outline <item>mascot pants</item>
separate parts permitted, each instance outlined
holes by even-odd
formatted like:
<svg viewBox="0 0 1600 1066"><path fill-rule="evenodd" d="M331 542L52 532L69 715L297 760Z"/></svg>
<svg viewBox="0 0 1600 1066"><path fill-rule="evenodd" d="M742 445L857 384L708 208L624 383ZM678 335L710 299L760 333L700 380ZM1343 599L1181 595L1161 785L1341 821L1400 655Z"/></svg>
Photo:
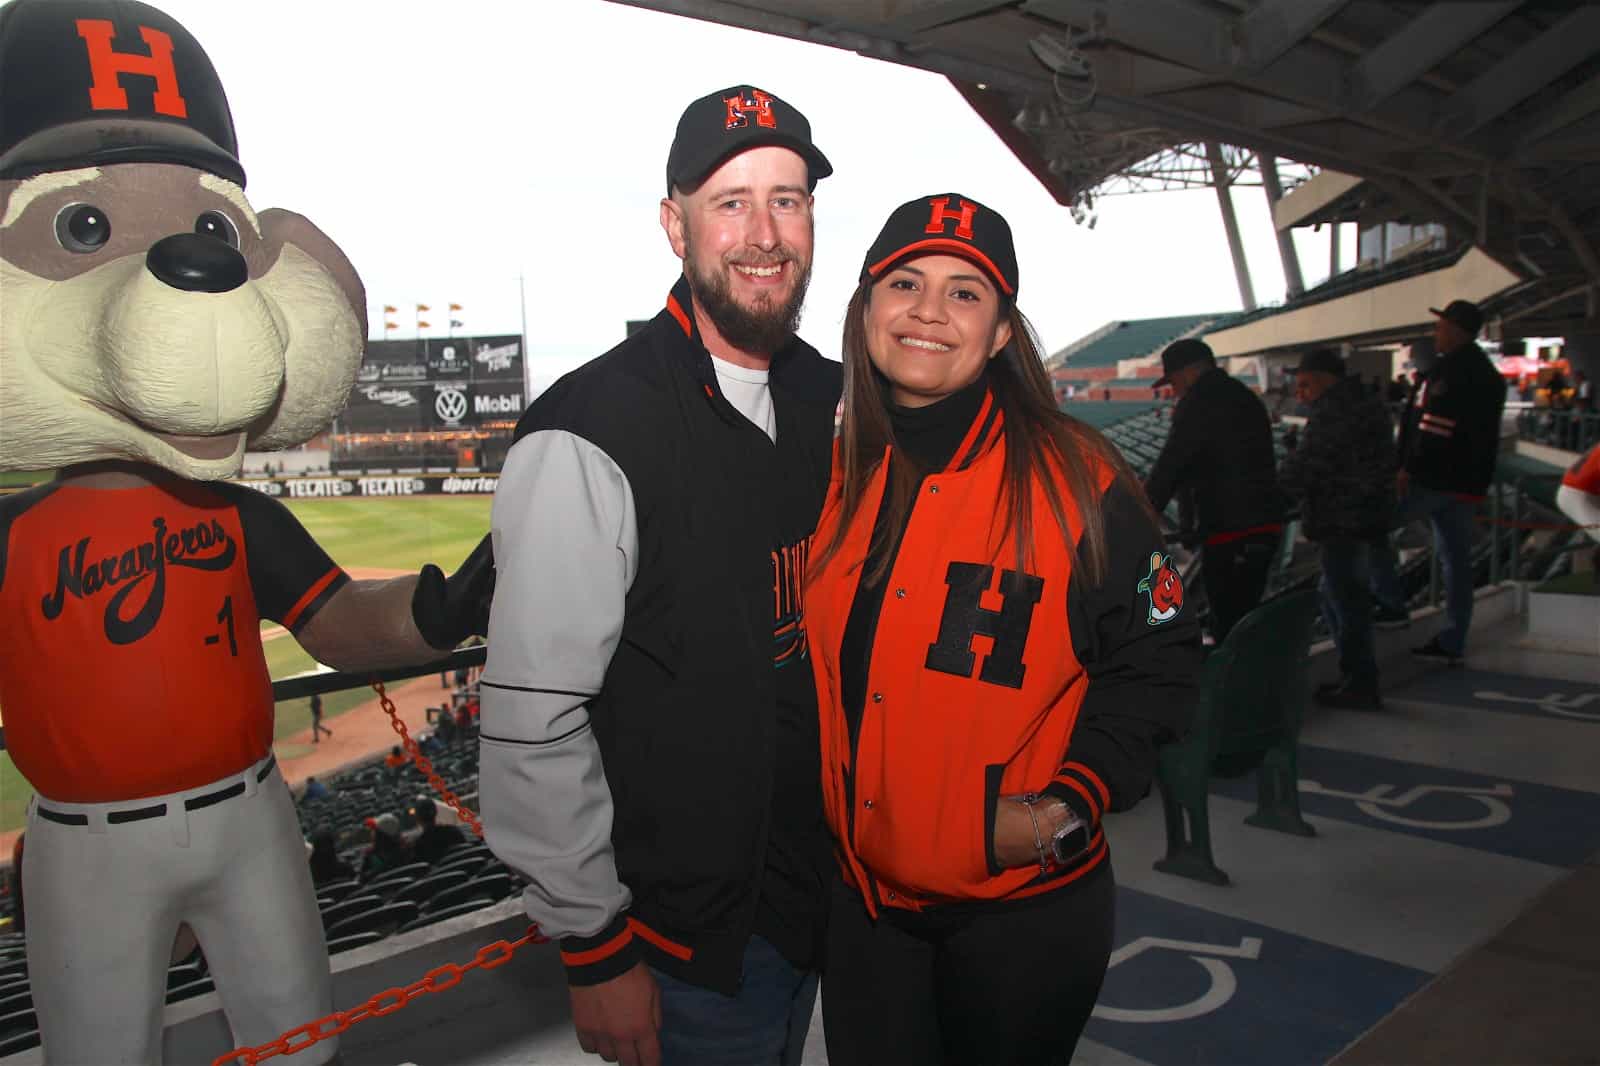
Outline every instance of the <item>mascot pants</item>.
<svg viewBox="0 0 1600 1066"><path fill-rule="evenodd" d="M236 1043L255 1046L275 1039L285 1031L331 1013L331 981L325 941L293 802L271 755L249 769L206 786L174 794L111 804L70 804L36 796L28 812L24 876L30 980L47 1064L141 1064L161 1062L163 1007L170 954L180 922L190 925L203 950ZM306 1051L307 1063L323 1063L337 1051L336 1039ZM126 815L160 806L165 813L128 821Z"/></svg>

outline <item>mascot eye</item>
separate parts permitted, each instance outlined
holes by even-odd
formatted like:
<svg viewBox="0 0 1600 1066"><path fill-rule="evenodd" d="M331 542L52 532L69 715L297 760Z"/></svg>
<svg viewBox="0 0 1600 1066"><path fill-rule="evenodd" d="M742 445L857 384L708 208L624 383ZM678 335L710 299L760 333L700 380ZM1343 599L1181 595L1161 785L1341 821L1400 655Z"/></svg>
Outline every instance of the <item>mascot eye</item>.
<svg viewBox="0 0 1600 1066"><path fill-rule="evenodd" d="M237 229L227 216L218 211L205 211L198 216L195 223L195 233L214 237L235 248L239 247L239 237Z"/></svg>
<svg viewBox="0 0 1600 1066"><path fill-rule="evenodd" d="M102 210L92 205L78 203L66 205L56 216L55 229L58 242L64 249L76 253L94 253L108 242L111 232L111 222Z"/></svg>

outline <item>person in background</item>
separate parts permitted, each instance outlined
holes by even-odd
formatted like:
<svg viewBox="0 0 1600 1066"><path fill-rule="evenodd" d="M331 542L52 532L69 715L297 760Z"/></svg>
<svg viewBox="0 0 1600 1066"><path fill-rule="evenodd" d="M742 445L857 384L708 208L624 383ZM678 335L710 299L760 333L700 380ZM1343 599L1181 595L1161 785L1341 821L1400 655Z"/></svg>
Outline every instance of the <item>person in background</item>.
<svg viewBox="0 0 1600 1066"><path fill-rule="evenodd" d="M1347 374L1343 360L1331 348L1307 351L1296 370L1296 397L1310 412L1298 445L1284 460L1278 479L1289 495L1300 501L1304 536L1320 546L1322 573L1320 587L1323 613L1339 651L1340 681L1318 688L1315 699L1325 706L1353 709L1381 709L1372 622L1370 550L1372 542L1388 529L1394 510L1395 449L1393 428L1381 397L1362 388L1357 378Z"/></svg>
<svg viewBox="0 0 1600 1066"><path fill-rule="evenodd" d="M1446 591L1446 627L1412 652L1415 656L1452 665L1461 664L1473 610L1473 571L1471 555L1474 510L1485 497L1495 472L1505 391L1501 377L1475 339L1484 322L1481 310L1468 300L1453 300L1443 309L1434 309L1436 358L1429 363L1405 413L1399 443L1397 525L1426 518L1431 524ZM1385 542L1375 561L1375 582L1380 601L1391 604L1404 603L1394 550Z"/></svg>
<svg viewBox="0 0 1600 1066"><path fill-rule="evenodd" d="M406 765L407 760L403 750L399 745L394 745L384 759L384 764L387 769L396 774Z"/></svg>
<svg viewBox="0 0 1600 1066"><path fill-rule="evenodd" d="M370 844L363 858L360 874L362 881L370 880L382 873L413 861L410 851L401 836L399 819L395 814L386 812L375 817L366 819L365 824L371 833Z"/></svg>
<svg viewBox="0 0 1600 1066"><path fill-rule="evenodd" d="M308 776L305 783L301 799L308 800L320 800L328 798L332 794L325 784L313 776Z"/></svg>
<svg viewBox="0 0 1600 1066"><path fill-rule="evenodd" d="M311 873L314 884L318 886L335 881L345 880L355 877L355 871L339 857L335 845L335 836L331 830L322 830L311 836L311 852L308 858Z"/></svg>
<svg viewBox="0 0 1600 1066"><path fill-rule="evenodd" d="M422 830L412 842L412 853L417 860L433 865L447 852L466 841L463 831L457 825L441 825L437 823L437 806L432 798L424 796L418 798L411 810L412 815Z"/></svg>
<svg viewBox="0 0 1600 1066"><path fill-rule="evenodd" d="M1282 531L1285 507L1277 481L1270 417L1259 395L1217 365L1212 349L1201 340L1188 338L1170 344L1162 353L1163 375L1151 386L1154 390L1170 385L1177 398L1168 438L1146 481L1145 489L1152 507L1160 514L1179 491L1191 494L1201 546L1201 575L1210 609L1209 628L1214 641L1220 645L1236 622L1260 603Z"/></svg>
<svg viewBox="0 0 1600 1066"><path fill-rule="evenodd" d="M313 693L310 699L310 709L313 731L313 742L317 743L320 739L320 734L324 733L331 737L334 733L331 729L322 725L323 711L323 704L320 693Z"/></svg>
<svg viewBox="0 0 1600 1066"><path fill-rule="evenodd" d="M1127 463L1098 432L1057 409L1031 328L1016 307L1019 274L1009 225L999 213L969 197L949 193L915 199L894 210L868 252L844 321L845 400L832 484L816 535L806 601L819 703L824 803L837 854L822 993L829 1061L838 1066L890 1063L1068 1063L1101 987L1113 940L1114 886L1102 817L1136 804L1149 791L1159 746L1182 735L1194 710L1200 633L1148 502Z"/></svg>

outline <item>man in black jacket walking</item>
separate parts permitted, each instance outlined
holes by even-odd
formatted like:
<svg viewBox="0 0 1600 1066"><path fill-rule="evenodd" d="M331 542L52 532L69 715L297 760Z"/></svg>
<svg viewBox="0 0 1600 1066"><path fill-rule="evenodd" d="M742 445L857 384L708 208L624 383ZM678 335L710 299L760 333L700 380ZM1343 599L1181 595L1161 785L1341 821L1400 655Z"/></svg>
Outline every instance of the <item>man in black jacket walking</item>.
<svg viewBox="0 0 1600 1066"><path fill-rule="evenodd" d="M1394 510L1395 448L1393 428L1381 398L1362 389L1359 379L1346 374L1344 362L1329 348L1307 352L1296 371L1296 397L1310 412L1299 446L1285 458L1279 480L1289 495L1301 501L1302 527L1308 539L1321 545L1322 574L1320 587L1324 617L1339 649L1341 681L1318 689L1317 699L1322 705L1355 709L1381 708L1373 636L1369 554L1372 541L1388 529Z"/></svg>
<svg viewBox="0 0 1600 1066"><path fill-rule="evenodd" d="M1153 387L1171 384L1177 397L1169 437L1145 484L1147 495L1157 512L1163 511L1177 492L1191 493L1201 546L1202 577L1210 609L1210 631L1219 645L1236 622L1260 602L1281 532L1284 508L1276 478L1270 418L1258 394L1217 366L1212 350L1202 341L1193 338L1176 341L1162 352L1163 374Z"/></svg>
<svg viewBox="0 0 1600 1066"><path fill-rule="evenodd" d="M1400 501L1396 524L1427 518L1432 525L1446 589L1447 627L1414 651L1414 655L1454 665L1461 663L1473 609L1473 574L1470 554L1474 512L1487 493L1495 471L1506 383L1475 340L1484 320L1480 309L1470 301L1454 300L1442 310L1430 309L1436 317L1434 336L1437 356L1423 375L1406 409L1399 442L1400 468L1396 482ZM1381 553L1377 568L1376 592L1382 602L1404 603L1392 549Z"/></svg>
<svg viewBox="0 0 1600 1066"><path fill-rule="evenodd" d="M480 791L487 843L527 878L526 912L562 946L577 1037L583 1049L624 1064L797 1062L815 1000L830 848L821 809L818 719L801 599L808 547L827 487L833 424L843 373L794 334L813 256L812 188L832 171L797 109L747 84L705 96L685 109L668 157L660 223L683 268L660 314L618 346L556 382L522 416L500 480L491 521L498 578L483 676Z"/></svg>

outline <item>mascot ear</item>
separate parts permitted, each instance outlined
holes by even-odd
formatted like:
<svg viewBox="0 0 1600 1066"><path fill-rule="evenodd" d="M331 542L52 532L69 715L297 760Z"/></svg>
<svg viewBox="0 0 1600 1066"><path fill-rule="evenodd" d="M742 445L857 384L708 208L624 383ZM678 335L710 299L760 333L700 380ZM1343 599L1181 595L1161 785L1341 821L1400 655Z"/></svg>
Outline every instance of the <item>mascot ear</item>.
<svg viewBox="0 0 1600 1066"><path fill-rule="evenodd" d="M285 380L278 402L250 430L249 447L265 450L299 444L323 430L346 403L363 353L367 331L366 302L363 286L353 266L338 246L305 217L276 208L260 213L262 240L247 256L252 276L285 332Z"/></svg>

